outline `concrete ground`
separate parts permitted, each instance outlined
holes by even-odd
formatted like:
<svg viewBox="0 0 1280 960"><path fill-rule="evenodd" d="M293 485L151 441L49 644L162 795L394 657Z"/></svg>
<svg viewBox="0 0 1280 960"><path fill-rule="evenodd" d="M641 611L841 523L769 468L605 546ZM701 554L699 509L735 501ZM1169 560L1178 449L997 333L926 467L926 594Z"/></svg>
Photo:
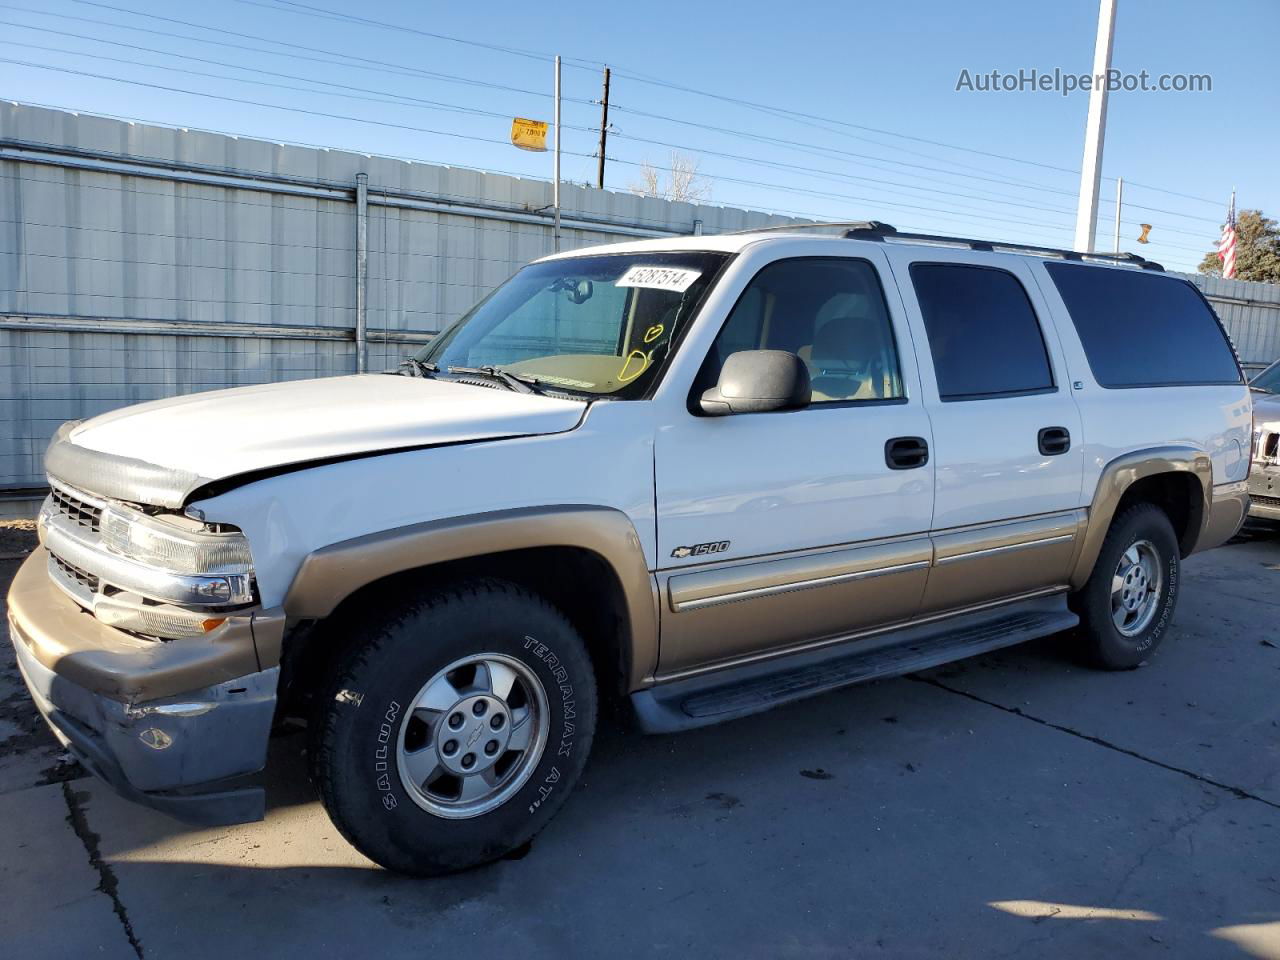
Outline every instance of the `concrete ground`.
<svg viewBox="0 0 1280 960"><path fill-rule="evenodd" d="M1057 637L916 676L842 691L748 720L669 738L602 730L583 784L550 827L518 858L446 880L409 880L380 871L352 850L332 827L304 779L300 734L274 740L269 814L260 825L198 830L127 804L70 764L40 728L7 660L0 671L0 956L27 957L445 956L606 957L1280 957L1280 533L1258 529L1228 548L1188 560L1176 625L1153 663L1133 673L1105 674L1075 666Z"/></svg>

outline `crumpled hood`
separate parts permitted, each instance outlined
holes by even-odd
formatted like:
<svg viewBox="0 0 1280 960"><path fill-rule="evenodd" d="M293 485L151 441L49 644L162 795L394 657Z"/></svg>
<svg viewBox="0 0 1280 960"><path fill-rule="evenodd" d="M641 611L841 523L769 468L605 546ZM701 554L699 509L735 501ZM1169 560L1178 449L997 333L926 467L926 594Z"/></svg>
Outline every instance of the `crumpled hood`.
<svg viewBox="0 0 1280 960"><path fill-rule="evenodd" d="M108 413L60 431L45 460L50 474L82 489L110 497L178 508L193 490L209 482L281 466L400 449L563 432L573 429L583 418L585 403L443 380L369 374L236 388L154 401Z"/></svg>

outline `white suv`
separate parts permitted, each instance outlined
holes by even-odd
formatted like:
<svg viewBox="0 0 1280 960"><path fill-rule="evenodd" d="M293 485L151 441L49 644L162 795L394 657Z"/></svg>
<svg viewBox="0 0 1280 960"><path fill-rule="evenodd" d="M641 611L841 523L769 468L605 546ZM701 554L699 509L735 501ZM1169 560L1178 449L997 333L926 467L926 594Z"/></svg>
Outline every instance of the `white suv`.
<svg viewBox="0 0 1280 960"><path fill-rule="evenodd" d="M1227 336L1197 289L1146 261L906 234L870 222L822 235L798 229L627 243L543 259L522 270L390 375L369 375L237 389L154 402L64 426L45 458L52 492L39 519L43 546L20 570L9 597L12 637L32 696L57 735L122 794L195 822L234 822L263 816L262 769L272 720L287 714L308 719L313 777L331 818L356 847L387 868L432 875L491 860L529 840L564 802L586 763L602 696L625 697L643 729L662 733L718 722L861 680L904 673L1077 626L1079 651L1104 668L1134 668L1165 637L1178 594L1180 559L1232 537L1248 509L1251 399Z"/></svg>

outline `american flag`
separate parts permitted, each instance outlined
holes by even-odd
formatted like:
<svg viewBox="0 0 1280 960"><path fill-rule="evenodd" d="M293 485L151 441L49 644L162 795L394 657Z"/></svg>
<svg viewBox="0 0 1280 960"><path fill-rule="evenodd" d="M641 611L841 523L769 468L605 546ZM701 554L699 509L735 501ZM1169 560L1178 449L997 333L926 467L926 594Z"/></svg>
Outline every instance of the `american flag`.
<svg viewBox="0 0 1280 960"><path fill-rule="evenodd" d="M1233 190L1228 215L1218 247L1218 255L1222 263L1222 276L1229 279L1234 277L1235 273L1236 247L1236 228L1235 195Z"/></svg>

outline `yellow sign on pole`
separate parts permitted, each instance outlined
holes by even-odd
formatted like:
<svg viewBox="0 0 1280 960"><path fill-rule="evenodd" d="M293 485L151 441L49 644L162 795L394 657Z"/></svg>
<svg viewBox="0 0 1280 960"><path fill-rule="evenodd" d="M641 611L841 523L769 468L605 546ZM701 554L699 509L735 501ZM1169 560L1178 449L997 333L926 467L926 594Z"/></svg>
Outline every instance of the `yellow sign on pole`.
<svg viewBox="0 0 1280 960"><path fill-rule="evenodd" d="M511 141L513 145L521 149L538 152L547 151L546 141L548 126L546 122L517 117L513 119L511 130Z"/></svg>

